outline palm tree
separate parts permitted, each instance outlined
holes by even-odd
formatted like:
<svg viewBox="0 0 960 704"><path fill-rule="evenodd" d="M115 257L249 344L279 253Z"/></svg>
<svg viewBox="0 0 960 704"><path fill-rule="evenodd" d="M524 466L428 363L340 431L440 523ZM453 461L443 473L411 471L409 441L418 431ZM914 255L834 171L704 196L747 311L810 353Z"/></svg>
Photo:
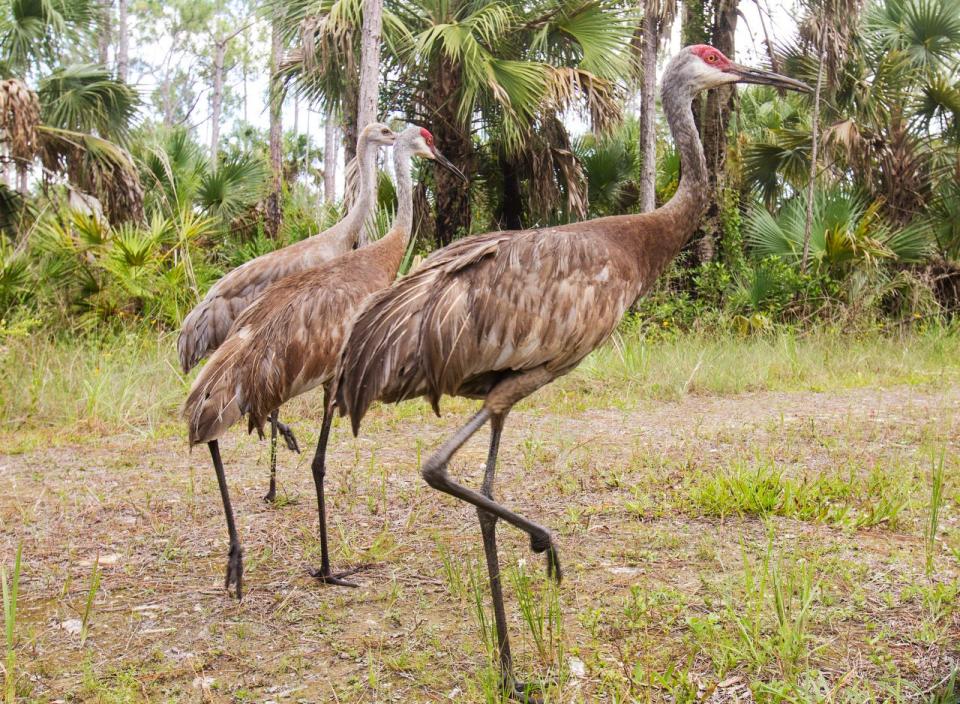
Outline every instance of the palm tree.
<svg viewBox="0 0 960 704"><path fill-rule="evenodd" d="M127 143L128 127L140 102L133 89L111 77L105 68L88 65L76 65L56 70L39 81L38 93L42 124L38 125L40 155L48 174L64 173L70 183L84 192L95 195L101 202L105 214L112 220L140 219L143 214L142 206L143 194L136 170L128 153L121 145Z"/></svg>
<svg viewBox="0 0 960 704"><path fill-rule="evenodd" d="M449 157L465 169L473 170L478 159L477 144L483 136L502 148L490 162L499 165L506 195L519 190L518 177L539 179L526 202L546 193L528 215L540 219L584 214L586 201L567 131L557 116L572 106L581 106L599 130L617 122L621 112L615 83L630 72L630 18L618 3L607 0L545 0L521 5L492 0L388 0L383 8L384 75L396 78L380 89L385 103L398 108L408 120L430 125ZM343 115L348 160L356 112L356 65L362 10L361 0L323 0L319 7L305 0L289 0L285 3L288 33L299 36L299 47L286 58L286 76L303 95ZM441 245L471 231L471 193L469 187L437 171L434 194L436 236Z"/></svg>
<svg viewBox="0 0 960 704"><path fill-rule="evenodd" d="M111 77L104 67L82 64L59 67L59 59L73 50L84 52L96 18L96 7L87 0L12 0L0 16L0 71L3 75L3 109L0 115L6 135L5 154L15 162L19 173L19 190L25 194L28 185L27 174L36 158L40 157L48 179L64 175L68 186L96 196L108 217L119 220L142 217L142 193L136 171L123 146L128 125L138 107L138 98L132 89ZM30 79L36 82L36 91L28 86Z"/></svg>
<svg viewBox="0 0 960 704"><path fill-rule="evenodd" d="M400 79L389 88L410 119L430 124L449 157L470 172L475 166L475 134L485 134L501 147L498 156L503 186L501 201L514 201L521 180L530 185L519 201L530 206L525 214L532 221L548 221L557 217L583 217L587 206L580 169L573 156L569 137L559 116L570 107L579 106L587 113L596 131L603 131L620 119L620 96L614 85L631 73L630 18L621 5L601 0L586 2L554 0L517 5L493 1L399 0L392 5L412 40L396 58ZM470 187L437 172L436 177L436 235L439 245L469 233L471 225Z"/></svg>
<svg viewBox="0 0 960 704"><path fill-rule="evenodd" d="M956 78L960 58L960 21L955 0L877 0L866 7L858 24L848 30L841 51L839 38L827 32L825 68L836 73L835 81L824 81L826 95L823 107L825 160L823 176L827 183L855 182L874 200L882 201L885 216L902 225L927 212L927 205L935 199L941 182L953 176L948 154L957 144L960 109L960 82ZM785 189L788 195L809 182L810 140L806 111L798 110L782 125L766 128L744 148L747 184L760 189L771 202ZM783 60L795 74L815 82L819 63L815 43L801 39L782 48ZM802 26L815 22L805 19Z"/></svg>

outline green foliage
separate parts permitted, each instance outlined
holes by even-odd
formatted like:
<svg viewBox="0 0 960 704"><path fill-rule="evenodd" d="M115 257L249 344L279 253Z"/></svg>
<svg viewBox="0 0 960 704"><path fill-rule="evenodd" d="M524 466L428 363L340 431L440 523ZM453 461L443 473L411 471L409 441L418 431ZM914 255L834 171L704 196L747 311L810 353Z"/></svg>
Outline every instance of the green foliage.
<svg viewBox="0 0 960 704"><path fill-rule="evenodd" d="M848 194L839 189L815 191L810 241L810 257L815 269L839 275L861 266L878 266L881 262L912 263L923 261L929 253L931 244L929 229L921 225L897 228L888 224L880 214L881 203L868 203L861 197ZM758 256L777 256L793 263L799 262L803 252L805 221L807 204L805 195L797 195L775 217L766 210L756 205L751 211L745 227L747 243Z"/></svg>
<svg viewBox="0 0 960 704"><path fill-rule="evenodd" d="M72 319L82 327L119 324L125 321L142 321L151 325L176 326L194 301L198 285L205 284L212 271L196 253L199 242L213 233L213 221L188 213L175 218L164 218L158 214L144 227L127 224L113 228L95 217L75 212L40 222L30 252L26 303L57 325L70 325Z"/></svg>
<svg viewBox="0 0 960 704"><path fill-rule="evenodd" d="M269 170L267 164L260 158L255 155L242 155L228 160L219 164L216 171L211 171L208 167L203 174L196 193L196 204L207 214L221 221L225 224L229 224L248 211L267 194L269 183Z"/></svg>
<svg viewBox="0 0 960 704"><path fill-rule="evenodd" d="M93 132L102 137L122 140L126 138L129 125L139 105L138 95L133 88L113 78L110 72L102 67L91 65L73 65L57 69L39 81L38 96L41 103L42 118L46 124L63 129L82 132Z"/></svg>
<svg viewBox="0 0 960 704"><path fill-rule="evenodd" d="M5 79L12 75L21 76L44 65L57 63L67 46L89 40L88 32L93 15L94 4L88 0L11 0L3 4L0 14L0 65Z"/></svg>
<svg viewBox="0 0 960 704"><path fill-rule="evenodd" d="M627 119L621 127L607 137L600 137L590 134L580 139L576 145L577 156L581 162L588 184L589 212L593 217L631 212L639 201L639 122L635 119Z"/></svg>

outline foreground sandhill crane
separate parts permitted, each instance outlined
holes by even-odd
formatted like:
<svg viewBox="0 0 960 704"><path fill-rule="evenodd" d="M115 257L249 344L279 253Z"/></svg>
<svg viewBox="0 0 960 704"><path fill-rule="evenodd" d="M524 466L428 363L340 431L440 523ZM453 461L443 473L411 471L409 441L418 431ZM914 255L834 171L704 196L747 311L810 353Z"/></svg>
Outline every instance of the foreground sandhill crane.
<svg viewBox="0 0 960 704"><path fill-rule="evenodd" d="M225 587L235 583L237 598L242 598L242 551L235 525L217 440L244 414L248 416L249 428L261 428L270 415L286 401L318 386L324 386L324 414L312 470L317 493L322 566L311 574L322 583L356 586L342 579L357 570L331 574L327 543L324 495L325 453L332 417L329 388L350 320L365 297L389 285L395 280L409 241L413 211L411 173L413 156L434 160L463 177L434 147L432 135L425 129L411 126L399 135L394 148L398 209L389 233L374 243L349 253L325 265L287 277L269 286L255 302L240 314L229 337L212 356L195 381L185 405L184 415L189 427L189 444L208 443L217 476L227 521L230 545Z"/></svg>
<svg viewBox="0 0 960 704"><path fill-rule="evenodd" d="M218 280L202 300L184 319L177 344L179 360L184 374L218 348L226 338L238 315L245 309L272 283L286 276L319 266L349 252L355 245L361 230L376 205L376 159L379 148L393 145L397 135L383 123L371 123L362 130L357 143L357 157L359 184L357 197L346 216L331 228L297 243L250 260ZM276 438L279 430L290 450L300 452L292 431L275 416L271 419L270 480L266 501L274 501L276 489Z"/></svg>
<svg viewBox="0 0 960 704"><path fill-rule="evenodd" d="M415 272L368 299L359 312L343 350L334 390L336 406L351 417L354 433L374 400L393 402L425 395L437 412L442 394L484 399L482 408L422 465L423 478L432 487L477 506L491 587L504 688L513 696L526 701L534 700L514 678L501 587L495 530L499 518L527 532L534 552L546 553L548 573L560 581L558 550L550 531L493 500L493 487L497 453L506 415L515 403L572 369L611 334L630 305L647 291L695 231L706 206L707 178L704 155L691 110L691 101L699 91L734 82L759 83L806 91L806 85L786 77L737 65L711 46L699 45L683 49L669 64L663 77L662 104L682 161L682 176L676 195L661 208L646 214L609 217L564 226L516 232L498 232L465 238L434 253ZM458 484L448 475L447 466L454 453L489 419L491 426L489 454L480 492Z"/></svg>

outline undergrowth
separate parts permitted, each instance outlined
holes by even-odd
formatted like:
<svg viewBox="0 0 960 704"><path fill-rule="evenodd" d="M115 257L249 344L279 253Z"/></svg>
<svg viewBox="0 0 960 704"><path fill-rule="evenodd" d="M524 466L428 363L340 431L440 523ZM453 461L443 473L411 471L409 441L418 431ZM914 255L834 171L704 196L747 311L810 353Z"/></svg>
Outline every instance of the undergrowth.
<svg viewBox="0 0 960 704"><path fill-rule="evenodd" d="M692 332L654 337L627 323L607 344L588 357L573 374L542 390L525 403L539 409L572 414L597 405L620 407L646 399L675 399L690 394L732 394L761 391L827 391L871 386L924 385L943 387L960 379L960 356L956 352L960 337L953 328L933 326L923 331L899 335L868 334L850 335L830 330L801 333L788 329L745 337L735 332ZM50 336L29 320L0 324L0 432L68 428L75 432L118 432L146 436L175 431L179 409L192 377L180 373L175 356L176 333L134 327L101 335L89 332L66 336ZM307 396L291 403L293 414L320 414L320 405Z"/></svg>

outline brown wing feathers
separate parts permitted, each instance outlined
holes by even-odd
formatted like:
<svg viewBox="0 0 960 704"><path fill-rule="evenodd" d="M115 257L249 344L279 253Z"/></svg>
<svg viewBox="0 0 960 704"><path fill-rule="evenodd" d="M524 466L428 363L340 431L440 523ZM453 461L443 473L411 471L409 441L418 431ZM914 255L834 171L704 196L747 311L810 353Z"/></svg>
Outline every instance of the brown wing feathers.
<svg viewBox="0 0 960 704"><path fill-rule="evenodd" d="M583 225L547 230L489 234L466 239L437 252L414 273L368 300L356 317L348 341L343 350L337 380L336 401L342 413L350 415L355 433L366 411L375 400L393 402L425 394L436 411L441 395L483 396L505 376L542 367L555 377L567 372L612 332L629 303L636 297L633 261L611 240Z"/></svg>

